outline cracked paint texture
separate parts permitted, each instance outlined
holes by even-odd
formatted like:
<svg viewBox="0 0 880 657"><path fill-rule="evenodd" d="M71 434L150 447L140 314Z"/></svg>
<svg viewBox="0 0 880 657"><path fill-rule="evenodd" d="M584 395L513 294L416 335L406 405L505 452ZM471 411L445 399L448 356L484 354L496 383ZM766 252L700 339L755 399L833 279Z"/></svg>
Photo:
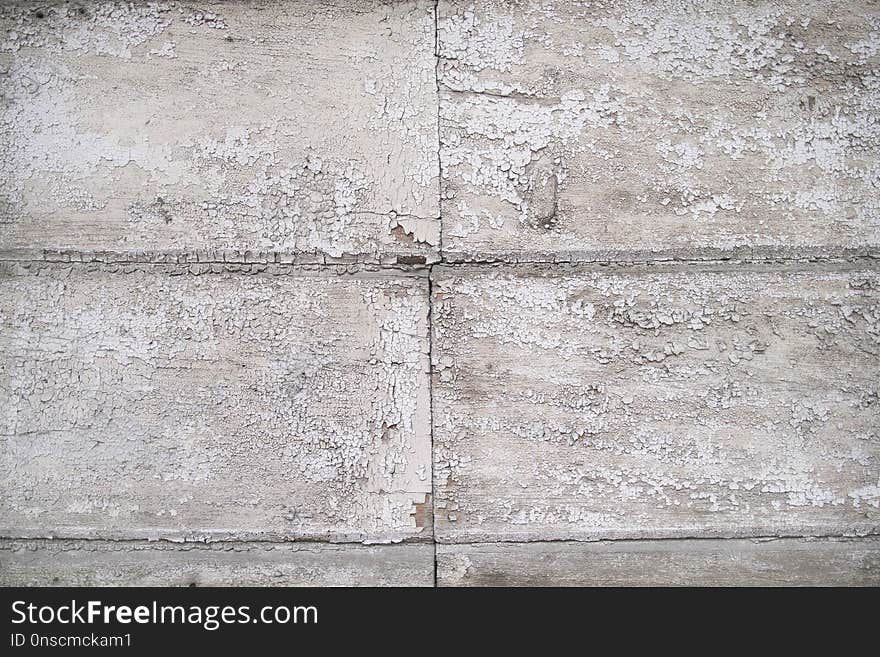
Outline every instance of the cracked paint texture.
<svg viewBox="0 0 880 657"><path fill-rule="evenodd" d="M12 0L0 8L0 584L89 585L874 584L880 579L880 243L880 15L876 1L504 0L250 0L210 1Z"/></svg>
<svg viewBox="0 0 880 657"><path fill-rule="evenodd" d="M0 508L0 535L24 537L217 539L246 538L381 542L430 537L431 527L416 517L431 493L426 280L413 277L291 275L281 276L222 273L175 275L154 265L119 268L6 265L0 280L0 428L3 436L0 470L4 493Z"/></svg>
<svg viewBox="0 0 880 657"><path fill-rule="evenodd" d="M880 159L880 76L880 15L875 2L749 2L711 3L670 0L659 2L462 2L441 0L438 25L444 255L450 260L511 259L584 260L603 253L667 251L691 256L705 251L760 250L773 252L814 247L876 249L880 240Z"/></svg>
<svg viewBox="0 0 880 657"><path fill-rule="evenodd" d="M193 3L58 2L37 4L18 2L0 6L0 248L11 250L36 247L135 252L146 250L247 249L375 260L392 253L432 259L439 242L437 135L433 5L427 2Z"/></svg>
<svg viewBox="0 0 880 657"><path fill-rule="evenodd" d="M434 281L434 466L437 538L444 542L838 534L877 533L880 528L880 388L880 311L876 271L829 272L769 271L607 274L572 270L438 269Z"/></svg>

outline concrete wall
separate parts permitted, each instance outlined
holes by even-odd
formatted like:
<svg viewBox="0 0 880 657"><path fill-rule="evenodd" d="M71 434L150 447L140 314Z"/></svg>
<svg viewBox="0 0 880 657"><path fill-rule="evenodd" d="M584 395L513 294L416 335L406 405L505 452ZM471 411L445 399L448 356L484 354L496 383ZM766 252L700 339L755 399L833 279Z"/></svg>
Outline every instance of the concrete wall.
<svg viewBox="0 0 880 657"><path fill-rule="evenodd" d="M880 6L875 2L296 2L225 2L11 2L0 5L0 578L3 584L347 585L880 584Z"/></svg>

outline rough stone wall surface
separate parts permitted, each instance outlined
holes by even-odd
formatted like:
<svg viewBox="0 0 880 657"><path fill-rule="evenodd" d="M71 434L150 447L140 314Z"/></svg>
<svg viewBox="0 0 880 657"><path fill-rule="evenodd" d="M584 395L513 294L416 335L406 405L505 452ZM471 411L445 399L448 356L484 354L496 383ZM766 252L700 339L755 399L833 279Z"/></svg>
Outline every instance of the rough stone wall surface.
<svg viewBox="0 0 880 657"><path fill-rule="evenodd" d="M417 585L879 584L880 578L880 14L878 2L412 1L40 2L13 0L0 10L0 584Z"/></svg>

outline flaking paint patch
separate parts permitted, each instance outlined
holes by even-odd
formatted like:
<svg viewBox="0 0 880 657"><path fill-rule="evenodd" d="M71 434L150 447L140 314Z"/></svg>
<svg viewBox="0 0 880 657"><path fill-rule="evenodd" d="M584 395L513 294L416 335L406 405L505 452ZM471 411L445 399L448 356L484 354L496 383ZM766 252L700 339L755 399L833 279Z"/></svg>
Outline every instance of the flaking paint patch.
<svg viewBox="0 0 880 657"><path fill-rule="evenodd" d="M880 515L877 386L880 339L876 273L782 272L600 273L518 267L506 269L444 268L434 274L434 468L438 537L443 541L534 540L743 535L877 533Z"/></svg>
<svg viewBox="0 0 880 657"><path fill-rule="evenodd" d="M130 251L150 249L257 249L377 261L402 246L391 234L396 217L408 217L417 238L408 249L429 260L439 245L436 142L437 136L433 6L423 2L382 5L368 1L341 8L328 3L283 6L273 3L216 5L208 12L200 3L48 3L38 13L26 2L0 7L0 59L5 81L1 125L0 198L0 245L7 249L40 247ZM352 94L350 89L365 88L365 80L373 81L373 94Z"/></svg>
<svg viewBox="0 0 880 657"><path fill-rule="evenodd" d="M0 298L3 356L0 360L1 425L6 445L0 456L0 473L6 490L0 515L3 535L199 539L246 538L386 542L431 535L431 527L417 526L413 514L431 490L425 281L417 278L243 275L232 273L174 276L137 264L115 273L85 266L5 267Z"/></svg>
<svg viewBox="0 0 880 657"><path fill-rule="evenodd" d="M558 2L476 3L440 2L441 148L445 253L450 260L495 258L525 260L546 254L634 251L670 250L691 255L703 248L722 249L877 245L880 238L880 208L875 191L880 183L877 64L880 24L873 3L728 3L666 2L580 3ZM558 190L554 221L545 221L547 167Z"/></svg>
<svg viewBox="0 0 880 657"><path fill-rule="evenodd" d="M511 266L520 260L712 258L751 249L770 255L831 257L878 245L878 20L874 3L521 2L469 3L434 3L10 2L0 12L0 261L0 319L0 426L5 437L0 475L9 494L0 507L0 527L7 536L83 537L90 540L10 540L0 547L7 583L159 583L431 583L435 564L441 583L583 583L585 571L612 583L648 581L657 571L712 582L867 582L877 573L874 541L784 541L776 547L736 540L582 543L600 538L878 533L878 276L841 261L832 266L727 263L724 271L651 272L636 266L606 275L561 265L543 269ZM421 268L439 259L441 203L446 261L486 259L506 266L434 270L433 306ZM403 546L340 546L302 541L410 542ZM431 548L435 515L440 541L500 541Z"/></svg>

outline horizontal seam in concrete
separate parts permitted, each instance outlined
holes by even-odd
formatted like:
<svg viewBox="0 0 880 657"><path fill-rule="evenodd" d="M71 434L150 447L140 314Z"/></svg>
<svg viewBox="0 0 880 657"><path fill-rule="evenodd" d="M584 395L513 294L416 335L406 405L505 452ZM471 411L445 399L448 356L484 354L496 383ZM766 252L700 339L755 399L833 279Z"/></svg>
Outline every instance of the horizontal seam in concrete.
<svg viewBox="0 0 880 657"><path fill-rule="evenodd" d="M492 262L442 262L433 264L428 268L432 271L496 271L504 269L514 272L533 270L538 271L555 271L561 273L594 272L620 272L649 273L654 271L682 272L715 270L733 273L757 270L782 272L787 271L845 271L849 269L880 269L880 259L868 256L843 259L792 258L788 259L730 259L680 260L676 259L656 260L557 262L550 261Z"/></svg>
<svg viewBox="0 0 880 657"><path fill-rule="evenodd" d="M369 543L357 542L305 540L299 541L295 540L281 541L258 539L249 540L224 538L224 539L200 541L194 540L175 540L164 538L153 539L141 538L83 538L79 537L75 538L58 536L53 538L43 537L34 538L24 537L0 536L0 542L22 542L51 544L65 542L91 543L96 544L105 543L125 545L134 544L161 545L170 547L199 546L243 546L247 545L262 546L283 546L322 547L327 546L372 548L377 547L408 547L417 546L432 547L436 544L432 541L416 541L408 540L393 542L377 542Z"/></svg>
<svg viewBox="0 0 880 657"><path fill-rule="evenodd" d="M52 542L65 541L123 543L162 543L172 545L209 545L225 543L234 544L298 545L310 544L321 545L362 546L417 545L432 545L436 542L428 537L421 539L413 537L394 541L380 541L329 540L281 538L236 538L227 536L215 539L175 539L166 537L150 538L141 537L101 536L90 536L55 534L51 536L43 535L39 536L31 535L0 534L0 541L39 541Z"/></svg>
<svg viewBox="0 0 880 657"><path fill-rule="evenodd" d="M863 534L776 534L724 536L694 536L627 538L604 538L592 540L578 539L508 539L455 541L431 540L418 541L409 539L393 542L375 542L296 540L242 539L225 538L214 540L175 540L171 539L76 537L59 536L53 537L25 537L0 535L0 541L13 542L51 543L66 542L130 544L159 544L169 546L213 546L226 545L303 546L377 547L440 546L515 545L565 544L578 545L645 543L667 543L700 541L704 542L814 540L880 540L880 533Z"/></svg>
<svg viewBox="0 0 880 657"><path fill-rule="evenodd" d="M123 266L180 268L181 273L188 273L187 268L200 266L261 267L271 267L305 274L316 273L332 273L341 275L359 273L402 275L423 274L437 268L474 269L523 268L528 266L574 268L605 270L609 268L620 269L644 267L678 266L684 268L695 266L716 266L727 267L733 270L745 265L785 266L792 265L826 265L843 266L848 265L880 267L880 253L848 256L824 256L750 257L744 256L693 258L666 257L658 258L602 258L579 260L470 260L440 261L422 264L387 264L375 262L322 263L262 261L206 260L175 262L142 259L72 260L0 257L0 263L43 266L76 267Z"/></svg>
<svg viewBox="0 0 880 657"><path fill-rule="evenodd" d="M360 260L324 262L317 262L306 260L296 260L288 261L260 259L255 260L237 259L199 259L194 257L190 259L189 254L169 254L173 258L184 258L179 260L154 258L122 257L115 253L111 258L93 257L89 254L71 254L74 258L43 258L6 256L0 255L0 262L14 264L96 265L181 266L182 267L203 265L222 266L268 266L292 268L323 268L328 269L352 267L368 267L390 271L417 271L433 265L438 262L410 263L401 263ZM408 255L392 254L388 257L413 257ZM77 255L86 256L87 259L76 258Z"/></svg>
<svg viewBox="0 0 880 657"><path fill-rule="evenodd" d="M415 267L381 267L369 265L307 265L268 263L171 263L119 261L115 262L93 261L89 262L65 261L12 261L0 259L0 266L13 267L17 265L26 271L31 269L38 271L45 269L99 271L111 274L125 275L136 272L165 273L171 276L204 276L237 274L243 276L256 276L260 275L298 277L306 278L327 276L361 278L404 279L425 279L431 269L423 266ZM200 267L223 267L219 270L209 269L199 270Z"/></svg>
<svg viewBox="0 0 880 657"><path fill-rule="evenodd" d="M586 545L604 543L613 543L617 544L650 542L657 543L670 543L684 541L704 541L708 542L739 541L765 541L814 539L818 540L833 539L859 540L864 539L880 539L880 532L872 533L863 534L817 534L811 533L735 535L719 535L715 536L701 535L686 535L671 537L642 537L579 539L575 538L561 539L554 539L502 538L490 540L469 540L457 541L439 540L435 541L437 545L451 546L462 545L497 545L506 544L533 545L559 543Z"/></svg>
<svg viewBox="0 0 880 657"><path fill-rule="evenodd" d="M686 249L652 250L611 250L543 252L504 253L498 254L483 252L444 252L443 257L436 264L584 264L600 263L661 262L750 261L827 261L846 260L856 258L880 260L880 249L870 248L806 247L798 248L752 247L737 249L705 248L698 255Z"/></svg>

